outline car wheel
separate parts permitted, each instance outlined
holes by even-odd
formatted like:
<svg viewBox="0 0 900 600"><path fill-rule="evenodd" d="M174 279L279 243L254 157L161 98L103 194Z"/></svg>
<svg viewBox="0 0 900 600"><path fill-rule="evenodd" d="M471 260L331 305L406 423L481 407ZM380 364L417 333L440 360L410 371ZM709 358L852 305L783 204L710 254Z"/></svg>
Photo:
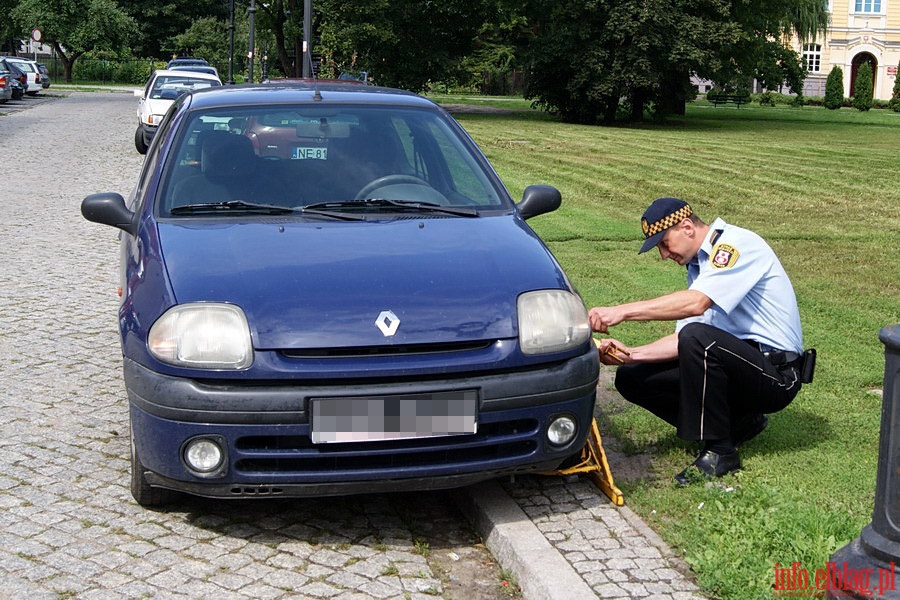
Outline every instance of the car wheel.
<svg viewBox="0 0 900 600"><path fill-rule="evenodd" d="M147 507L158 507L173 502L179 496L178 492L172 490L150 486L145 475L145 469L140 460L134 440L133 428L131 436L131 478L130 487L132 495L135 500L140 506Z"/></svg>
<svg viewBox="0 0 900 600"><path fill-rule="evenodd" d="M134 141L137 152L141 154L146 154L148 148L145 142L143 134L142 129L139 125L135 132Z"/></svg>

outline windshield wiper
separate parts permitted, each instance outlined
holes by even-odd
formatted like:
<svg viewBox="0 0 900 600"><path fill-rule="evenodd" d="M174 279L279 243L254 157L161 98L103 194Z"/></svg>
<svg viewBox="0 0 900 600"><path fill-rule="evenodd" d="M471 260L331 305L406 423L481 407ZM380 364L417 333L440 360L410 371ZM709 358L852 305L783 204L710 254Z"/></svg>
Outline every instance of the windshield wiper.
<svg viewBox="0 0 900 600"><path fill-rule="evenodd" d="M343 209L378 208L399 208L407 211L428 212L434 212L469 217L478 217L478 212L476 208L444 206L428 202L396 200L385 198L368 198L359 200L317 203L309 205L303 208L304 213L309 210L317 211L321 210L338 211Z"/></svg>
<svg viewBox="0 0 900 600"><path fill-rule="evenodd" d="M327 217L340 220L365 221L366 219L364 214L345 212L338 210L328 210L336 204L343 204L341 203L320 203L301 207L300 212L305 215L311 215Z"/></svg>
<svg viewBox="0 0 900 600"><path fill-rule="evenodd" d="M201 203L185 205L174 207L170 210L171 215L192 214L208 214L228 212L240 212L260 214L289 214L295 212L295 209L288 207L266 204L252 203L241 200L228 201L211 203Z"/></svg>

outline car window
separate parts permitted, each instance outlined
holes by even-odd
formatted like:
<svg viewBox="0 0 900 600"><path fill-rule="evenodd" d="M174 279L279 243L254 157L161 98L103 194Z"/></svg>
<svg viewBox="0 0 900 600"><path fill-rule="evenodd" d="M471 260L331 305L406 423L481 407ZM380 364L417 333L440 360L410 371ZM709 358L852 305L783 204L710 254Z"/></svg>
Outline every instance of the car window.
<svg viewBox="0 0 900 600"><path fill-rule="evenodd" d="M396 107L342 106L259 107L259 105L197 112L186 118L166 167L167 177L160 193L160 215L168 215L173 207L238 200L291 207L372 197L487 209L504 209L502 186L455 122L438 111Z"/></svg>
<svg viewBox="0 0 900 600"><path fill-rule="evenodd" d="M181 76L158 76L154 82L149 94L150 99L173 99L183 93L221 85L218 81L214 80Z"/></svg>
<svg viewBox="0 0 900 600"><path fill-rule="evenodd" d="M30 63L22 61L10 61L14 62L17 67L21 70L27 72L37 72L37 69Z"/></svg>

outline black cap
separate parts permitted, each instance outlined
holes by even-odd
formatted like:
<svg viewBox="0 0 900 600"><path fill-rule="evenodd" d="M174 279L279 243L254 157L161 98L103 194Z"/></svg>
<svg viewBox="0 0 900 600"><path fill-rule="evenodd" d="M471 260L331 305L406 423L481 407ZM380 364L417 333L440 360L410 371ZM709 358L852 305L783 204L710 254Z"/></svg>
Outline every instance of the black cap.
<svg viewBox="0 0 900 600"><path fill-rule="evenodd" d="M693 213L689 203L679 199L670 197L665 197L654 200L644 213L641 220L642 230L646 238L638 254L648 251L657 245L667 229L679 223Z"/></svg>

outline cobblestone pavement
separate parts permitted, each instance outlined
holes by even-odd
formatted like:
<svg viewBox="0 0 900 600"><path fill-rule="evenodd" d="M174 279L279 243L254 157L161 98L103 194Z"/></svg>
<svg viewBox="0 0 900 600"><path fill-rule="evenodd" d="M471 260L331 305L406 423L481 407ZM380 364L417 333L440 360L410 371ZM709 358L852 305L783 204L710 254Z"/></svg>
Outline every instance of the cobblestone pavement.
<svg viewBox="0 0 900 600"><path fill-rule="evenodd" d="M62 98L44 94L0 107L0 162L18 177L5 180L0 203L0 598L30 599L208 598L449 599L494 600L516 596L515 586L503 586L504 578L518 579L525 599L638 598L681 600L701 598L664 543L626 507L616 508L585 478L525 477L449 493L390 494L318 499L234 502L189 498L162 512L137 507L128 490L128 422L115 317L118 247L116 230L86 222L78 211L83 196L103 190L127 194L134 185L144 159L133 148L136 100L129 94L66 92Z"/></svg>
<svg viewBox="0 0 900 600"><path fill-rule="evenodd" d="M316 500L230 503L191 497L167 512L138 508L128 493L128 422L116 323L117 231L84 221L79 210L82 197L98 191L131 191L144 159L133 149L136 99L129 94L68 93L66 98L26 98L18 107L0 106L0 134L0 161L8 175L0 202L0 503L0 598L291 598L463 598L490 600L507 596L496 564L447 493L378 495Z"/></svg>

